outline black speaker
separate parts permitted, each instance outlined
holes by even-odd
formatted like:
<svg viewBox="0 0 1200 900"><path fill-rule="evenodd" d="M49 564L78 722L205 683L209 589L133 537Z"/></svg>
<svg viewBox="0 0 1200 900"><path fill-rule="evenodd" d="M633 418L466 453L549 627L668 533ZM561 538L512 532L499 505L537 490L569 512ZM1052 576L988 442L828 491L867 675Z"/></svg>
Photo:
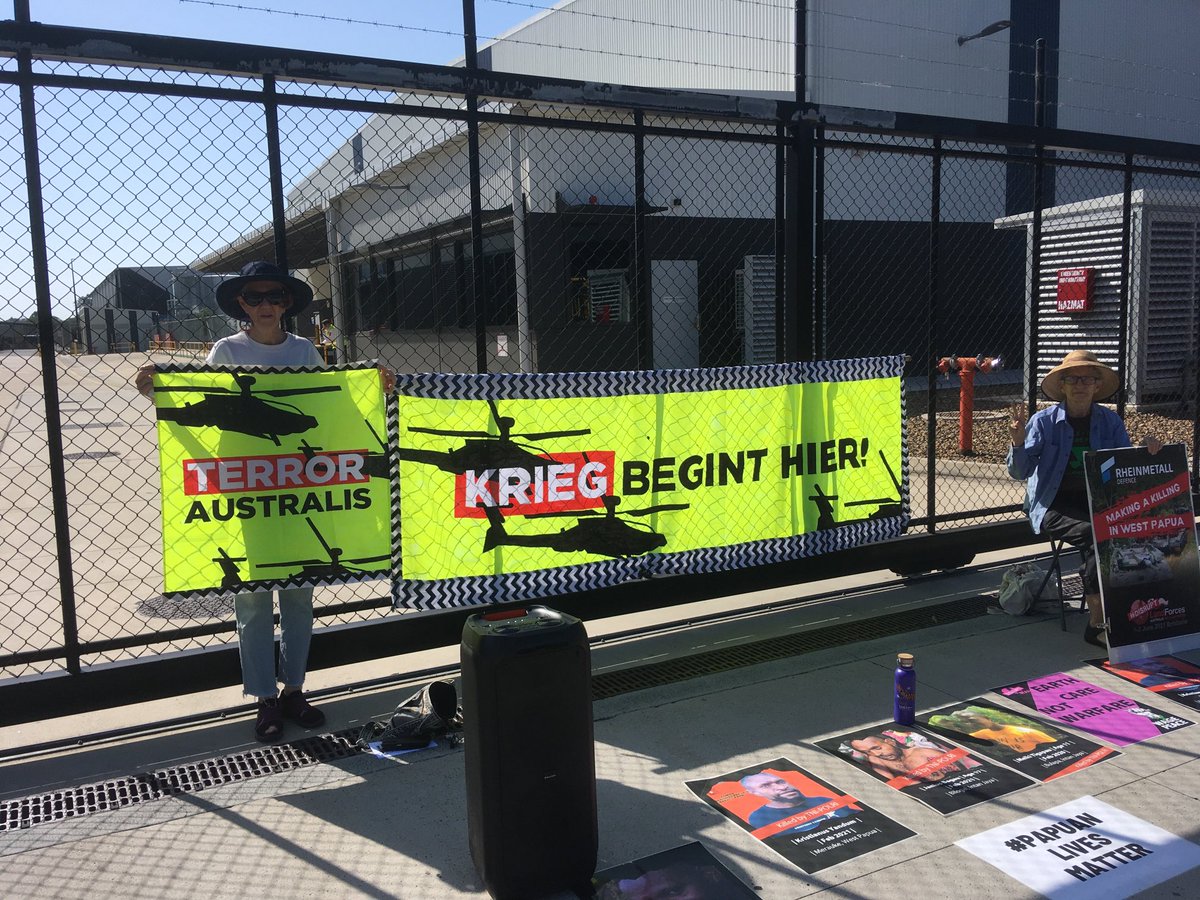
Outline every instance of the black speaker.
<svg viewBox="0 0 1200 900"><path fill-rule="evenodd" d="M586 632L580 619L539 606L469 616L464 626L461 650L468 832L472 860L487 890L498 900L528 900L571 889L588 897L598 849L590 658Z"/></svg>

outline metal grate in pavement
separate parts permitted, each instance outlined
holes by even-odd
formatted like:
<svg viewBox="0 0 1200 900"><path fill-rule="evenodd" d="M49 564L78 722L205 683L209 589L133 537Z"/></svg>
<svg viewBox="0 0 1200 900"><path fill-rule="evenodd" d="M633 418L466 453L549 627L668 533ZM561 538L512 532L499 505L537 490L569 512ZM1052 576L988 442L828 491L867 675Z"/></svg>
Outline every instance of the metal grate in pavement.
<svg viewBox="0 0 1200 900"><path fill-rule="evenodd" d="M772 638L600 674L593 678L593 699L597 700L636 690L718 673L814 651L980 616L986 613L986 598L981 596L949 602Z"/></svg>
<svg viewBox="0 0 1200 900"><path fill-rule="evenodd" d="M0 832L15 830L103 811L127 808L147 801L175 795L198 792L208 788L349 757L360 752L354 743L359 730L352 730L306 738L290 743L263 747L225 756L23 798L0 802Z"/></svg>
<svg viewBox="0 0 1200 900"><path fill-rule="evenodd" d="M361 752L356 745L358 728L282 744L259 747L239 753L0 803L0 833L104 811L125 808L160 798L201 791L210 788L349 757ZM986 612L986 597L975 597L829 626L598 675L592 679L593 699L602 699L637 690L691 679L819 650L981 616Z"/></svg>

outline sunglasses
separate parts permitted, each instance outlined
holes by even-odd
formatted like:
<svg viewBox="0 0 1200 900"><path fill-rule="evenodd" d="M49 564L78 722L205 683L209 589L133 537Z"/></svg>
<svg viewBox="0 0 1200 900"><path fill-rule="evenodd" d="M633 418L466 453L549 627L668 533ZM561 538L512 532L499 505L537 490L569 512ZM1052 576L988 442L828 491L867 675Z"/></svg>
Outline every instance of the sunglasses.
<svg viewBox="0 0 1200 900"><path fill-rule="evenodd" d="M240 294L241 299L252 308L258 308L264 301L276 306L282 306L291 301L290 291L278 289L260 292L245 291Z"/></svg>
<svg viewBox="0 0 1200 900"><path fill-rule="evenodd" d="M1068 385L1080 384L1090 386L1097 384L1101 381L1100 377L1087 375L1063 375L1062 382Z"/></svg>

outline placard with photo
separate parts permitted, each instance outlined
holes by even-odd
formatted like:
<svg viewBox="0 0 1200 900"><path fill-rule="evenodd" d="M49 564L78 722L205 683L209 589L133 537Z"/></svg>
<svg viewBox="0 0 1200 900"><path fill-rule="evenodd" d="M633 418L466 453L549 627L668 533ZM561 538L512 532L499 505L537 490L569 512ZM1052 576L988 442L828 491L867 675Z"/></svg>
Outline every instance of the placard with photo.
<svg viewBox="0 0 1200 900"><path fill-rule="evenodd" d="M686 782L688 788L706 803L806 873L812 874L915 836L914 832L808 772L786 758L779 758L714 777Z"/></svg>

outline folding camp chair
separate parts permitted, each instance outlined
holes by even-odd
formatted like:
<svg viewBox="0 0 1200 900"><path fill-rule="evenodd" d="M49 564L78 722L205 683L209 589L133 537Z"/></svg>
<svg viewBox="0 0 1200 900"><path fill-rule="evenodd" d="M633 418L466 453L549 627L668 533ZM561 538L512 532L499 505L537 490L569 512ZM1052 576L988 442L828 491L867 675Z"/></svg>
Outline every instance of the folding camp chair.
<svg viewBox="0 0 1200 900"><path fill-rule="evenodd" d="M1066 615L1068 603L1079 603L1078 612L1086 611L1086 604L1082 591L1082 584L1079 595L1064 595L1064 582L1061 565L1061 557L1064 551L1069 552L1071 548L1065 541L1058 539L1051 539L1051 559L1045 575L1035 595L1035 604L1045 602L1058 602L1060 614L1060 625L1062 630L1066 631ZM1057 592L1056 596L1050 597L1044 596L1044 592L1052 576L1056 579Z"/></svg>

